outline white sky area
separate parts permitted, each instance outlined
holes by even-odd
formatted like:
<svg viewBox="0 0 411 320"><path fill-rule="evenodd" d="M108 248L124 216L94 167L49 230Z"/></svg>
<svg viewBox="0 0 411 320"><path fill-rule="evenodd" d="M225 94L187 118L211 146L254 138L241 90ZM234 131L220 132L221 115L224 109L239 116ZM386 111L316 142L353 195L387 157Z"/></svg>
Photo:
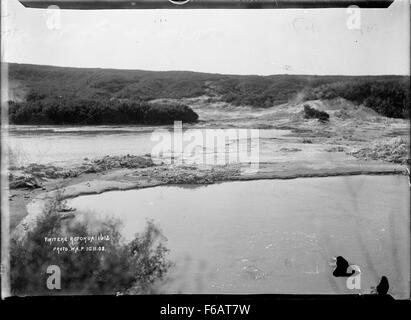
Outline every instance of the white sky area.
<svg viewBox="0 0 411 320"><path fill-rule="evenodd" d="M275 10L111 10L62 10L56 11L24 8L17 0L2 1L2 61L63 66L156 70L185 70L229 74L344 74L348 75L387 74L409 74L410 50L410 31L409 4L404 0L398 0L388 9L361 9L360 29L347 28L347 21L351 16L347 9Z"/></svg>

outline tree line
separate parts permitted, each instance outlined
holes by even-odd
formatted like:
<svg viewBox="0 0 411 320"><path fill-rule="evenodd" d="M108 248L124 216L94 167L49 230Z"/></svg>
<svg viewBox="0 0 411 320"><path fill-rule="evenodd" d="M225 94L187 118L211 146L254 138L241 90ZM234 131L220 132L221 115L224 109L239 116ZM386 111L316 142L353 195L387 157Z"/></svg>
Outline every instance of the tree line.
<svg viewBox="0 0 411 320"><path fill-rule="evenodd" d="M75 125L130 124L143 124L152 125L171 124L175 121L190 122L196 122L199 116L189 107L183 104L171 103L150 103L145 101L133 100L105 99L84 99L75 97L59 96L46 96L32 92L27 95L25 102L21 102L9 101L9 121L13 124L22 124Z"/></svg>

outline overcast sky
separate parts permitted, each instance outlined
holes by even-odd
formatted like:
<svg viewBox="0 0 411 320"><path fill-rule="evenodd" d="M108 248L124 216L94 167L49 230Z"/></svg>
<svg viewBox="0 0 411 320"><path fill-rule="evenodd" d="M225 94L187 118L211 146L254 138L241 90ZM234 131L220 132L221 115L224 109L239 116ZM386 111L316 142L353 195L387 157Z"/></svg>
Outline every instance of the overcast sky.
<svg viewBox="0 0 411 320"><path fill-rule="evenodd" d="M89 11L61 10L59 23L57 13L39 9L26 9L16 0L1 1L7 7L2 10L3 19L2 34L3 38L2 61L12 62L66 66L156 70L189 70L207 72L238 74L409 74L409 54L410 50L409 27L409 5L406 0L396 2L388 9L361 9L361 28L349 29L346 21L352 17L345 9L298 10L104 10Z"/></svg>

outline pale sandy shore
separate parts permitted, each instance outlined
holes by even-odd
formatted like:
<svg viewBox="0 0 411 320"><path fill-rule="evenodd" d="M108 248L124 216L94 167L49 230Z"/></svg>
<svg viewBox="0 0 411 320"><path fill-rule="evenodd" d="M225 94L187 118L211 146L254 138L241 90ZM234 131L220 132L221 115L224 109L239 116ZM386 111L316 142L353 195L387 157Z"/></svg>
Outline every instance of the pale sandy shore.
<svg viewBox="0 0 411 320"><path fill-rule="evenodd" d="M307 161L303 162L275 163L259 164L258 170L251 170L249 165L236 165L207 167L203 166L167 165L136 169L121 169L111 170L101 173L84 174L77 177L62 179L52 179L43 184L43 188L28 190L10 190L10 224L13 234L22 234L24 229L34 221L47 201L58 196L62 199L68 199L84 195L97 194L117 190L127 190L152 187L164 185L178 185L184 184L201 185L219 183L231 181L241 181L265 179L288 179L318 177L357 175L382 175L407 174L406 166L378 161L346 160L326 165Z"/></svg>

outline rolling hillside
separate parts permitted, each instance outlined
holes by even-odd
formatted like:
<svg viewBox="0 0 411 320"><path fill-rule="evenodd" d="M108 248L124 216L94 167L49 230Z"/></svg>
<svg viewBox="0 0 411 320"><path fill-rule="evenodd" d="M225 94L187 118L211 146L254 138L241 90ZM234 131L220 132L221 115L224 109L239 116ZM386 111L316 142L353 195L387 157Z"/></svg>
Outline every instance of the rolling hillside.
<svg viewBox="0 0 411 320"><path fill-rule="evenodd" d="M10 96L22 109L26 106L28 101L40 101L54 99L58 97L73 101L92 102L97 105L103 101L105 105L111 101L140 103L162 98L174 98L195 97L205 95L236 105L246 105L254 107L270 107L296 99L327 99L341 97L359 104L363 104L385 116L401 118L408 117L409 101L409 77L401 76L327 76L291 75L253 76L211 74L182 71L174 71L156 72L157 71L74 68L18 64L9 64Z"/></svg>

